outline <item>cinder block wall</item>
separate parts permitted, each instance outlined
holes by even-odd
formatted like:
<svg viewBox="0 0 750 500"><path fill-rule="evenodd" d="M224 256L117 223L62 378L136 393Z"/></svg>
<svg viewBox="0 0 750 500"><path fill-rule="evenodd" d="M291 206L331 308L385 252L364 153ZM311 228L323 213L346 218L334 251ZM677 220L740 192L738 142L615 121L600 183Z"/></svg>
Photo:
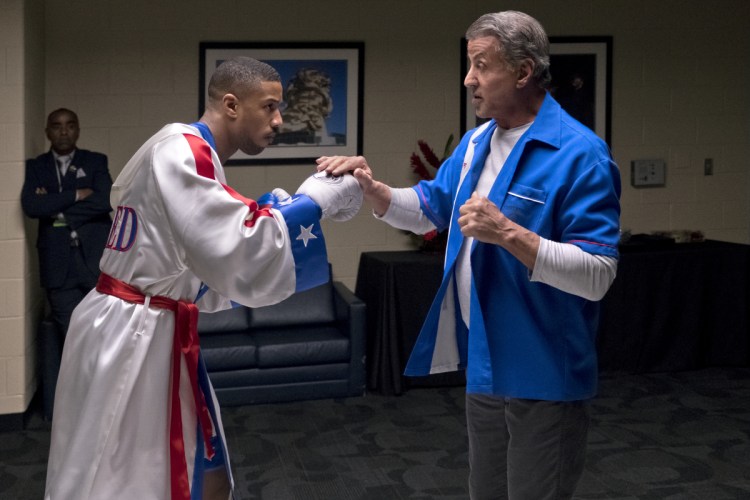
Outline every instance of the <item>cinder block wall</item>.
<svg viewBox="0 0 750 500"><path fill-rule="evenodd" d="M612 150L623 176L622 226L634 232L685 229L702 230L708 238L750 243L750 66L750 34L746 28L750 5L746 0L724 0L708 3L702 0L579 0L564 2L552 0L499 1L481 0L344 0L253 2L238 0L158 2L144 0L83 2L31 2L45 9L41 18L32 16L24 33L20 0L5 0L0 33L0 84L1 100L0 127L9 119L10 131L4 128L0 168L8 169L0 207L14 237L0 234L1 280L27 280L20 295L35 287L29 271L29 232L21 236L17 202L21 184L21 159L46 149L42 128L45 113L62 105L78 111L82 128L80 146L108 153L114 176L143 141L168 121L193 122L198 116L199 41L365 41L364 153L379 178L396 186L413 184L408 162L419 138L440 149L450 134L459 134L461 87L459 42L469 24L484 12L509 9L524 10L541 21L551 36L610 35L614 37L613 72ZM354 288L360 252L411 248L411 238L376 221L366 209L349 223L324 223L334 276ZM278 186L292 191L313 170L311 165L229 167L228 182L246 196L256 196ZM0 412L16 411L1 387L26 388L28 368L7 369L7 364L30 366L23 354L8 359L5 352L28 352L29 322L27 318L3 330L0 349ZM22 118L15 102L23 96L13 66L21 58L45 76L40 110L26 102ZM657 157L667 162L667 184L664 188L637 189L630 186L630 161ZM37 53L19 40L30 32L44 44ZM714 176L703 176L703 159L714 159ZM21 141L26 149L7 156Z"/></svg>
<svg viewBox="0 0 750 500"><path fill-rule="evenodd" d="M24 175L24 159L32 152L45 146L37 131L43 126L44 100L43 76L44 72L43 43L44 12L42 0L3 0L0 4L0 85L0 175L4 179L0 186L0 415L22 413L27 408L36 389L36 345L35 330L43 304L38 282L35 247L35 225L24 219L20 205L20 191Z"/></svg>

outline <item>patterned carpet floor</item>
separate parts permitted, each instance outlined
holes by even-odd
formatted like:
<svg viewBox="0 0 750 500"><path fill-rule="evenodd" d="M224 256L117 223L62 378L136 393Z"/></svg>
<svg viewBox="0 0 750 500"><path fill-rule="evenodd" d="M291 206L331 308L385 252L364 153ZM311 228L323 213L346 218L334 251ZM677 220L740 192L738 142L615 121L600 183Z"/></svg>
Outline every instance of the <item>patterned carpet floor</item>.
<svg viewBox="0 0 750 500"><path fill-rule="evenodd" d="M375 394L354 398L226 408L222 412L235 476L237 499L316 500L467 499L467 460L463 388L457 387L411 389L402 396L388 397ZM575 498L585 500L750 499L750 368L718 368L685 373L602 376L599 395L592 403L593 424L589 439L586 469ZM11 500L42 499L50 425L34 414L24 431L0 433L0 498Z"/></svg>

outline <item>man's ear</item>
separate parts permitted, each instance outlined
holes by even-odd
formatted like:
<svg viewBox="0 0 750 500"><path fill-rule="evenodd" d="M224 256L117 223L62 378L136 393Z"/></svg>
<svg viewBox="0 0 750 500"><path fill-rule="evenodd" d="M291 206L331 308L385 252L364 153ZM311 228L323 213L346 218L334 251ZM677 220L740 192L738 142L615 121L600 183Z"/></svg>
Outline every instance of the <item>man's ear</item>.
<svg viewBox="0 0 750 500"><path fill-rule="evenodd" d="M239 101L235 95L230 93L226 93L222 98L222 109L225 114L232 118L236 118L238 111Z"/></svg>
<svg viewBox="0 0 750 500"><path fill-rule="evenodd" d="M532 60L527 58L523 60L520 64L518 69L517 84L517 88L522 88L529 84L532 78L534 70L534 64Z"/></svg>

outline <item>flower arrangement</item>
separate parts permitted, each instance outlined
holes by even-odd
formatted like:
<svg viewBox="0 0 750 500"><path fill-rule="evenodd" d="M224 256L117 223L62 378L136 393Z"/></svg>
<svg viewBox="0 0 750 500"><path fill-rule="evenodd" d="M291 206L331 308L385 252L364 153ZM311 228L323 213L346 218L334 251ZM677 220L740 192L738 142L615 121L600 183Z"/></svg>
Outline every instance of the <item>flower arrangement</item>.
<svg viewBox="0 0 750 500"><path fill-rule="evenodd" d="M412 153L410 160L410 166L415 175L421 180L429 180L434 179L435 174L450 153L454 136L451 134L446 142L443 152L442 157L438 158L433 149L424 140L418 140L417 143L422 156L416 153ZM447 242L447 230L440 232L433 230L421 236L419 244L422 251L429 252L444 252Z"/></svg>
<svg viewBox="0 0 750 500"><path fill-rule="evenodd" d="M421 140L417 141L418 146L426 162L436 171L449 155L454 136L451 134L446 142L442 158L438 158L431 147L425 141ZM414 173L422 180L430 180L434 178L434 174L430 172L421 157L416 153L412 153L410 160L410 165Z"/></svg>

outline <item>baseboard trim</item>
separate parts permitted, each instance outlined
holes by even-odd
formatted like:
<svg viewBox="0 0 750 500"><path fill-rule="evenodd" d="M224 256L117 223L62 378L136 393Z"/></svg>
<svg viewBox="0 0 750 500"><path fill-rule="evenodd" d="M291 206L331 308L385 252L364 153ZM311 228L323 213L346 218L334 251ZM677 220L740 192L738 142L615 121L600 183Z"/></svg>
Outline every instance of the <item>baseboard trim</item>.
<svg viewBox="0 0 750 500"><path fill-rule="evenodd" d="M33 397L27 408L24 412L0 415L0 432L17 432L25 429L34 410L35 406L39 404L39 391L37 391Z"/></svg>
<svg viewBox="0 0 750 500"><path fill-rule="evenodd" d="M13 414L8 414L0 415L0 432L15 432L20 431L24 429L27 418L25 413L15 413Z"/></svg>

